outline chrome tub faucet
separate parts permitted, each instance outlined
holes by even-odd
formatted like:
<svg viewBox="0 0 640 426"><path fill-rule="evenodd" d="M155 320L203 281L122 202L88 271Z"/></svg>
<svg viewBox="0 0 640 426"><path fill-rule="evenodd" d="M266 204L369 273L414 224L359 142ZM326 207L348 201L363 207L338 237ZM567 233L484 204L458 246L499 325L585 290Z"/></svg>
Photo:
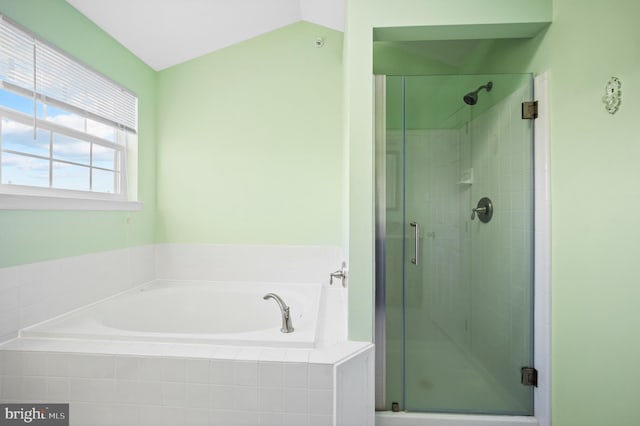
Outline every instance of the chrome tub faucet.
<svg viewBox="0 0 640 426"><path fill-rule="evenodd" d="M290 333L294 331L294 327L292 325L290 313L290 308L286 304L281 297L274 293L267 293L263 298L264 300L273 299L278 305L281 311L282 319L282 326L280 330L283 333Z"/></svg>
<svg viewBox="0 0 640 426"><path fill-rule="evenodd" d="M340 279L343 287L346 287L347 272L346 263L344 260L341 264L341 268L331 273L330 274L330 279L329 284L332 285L333 283L334 278L339 279Z"/></svg>

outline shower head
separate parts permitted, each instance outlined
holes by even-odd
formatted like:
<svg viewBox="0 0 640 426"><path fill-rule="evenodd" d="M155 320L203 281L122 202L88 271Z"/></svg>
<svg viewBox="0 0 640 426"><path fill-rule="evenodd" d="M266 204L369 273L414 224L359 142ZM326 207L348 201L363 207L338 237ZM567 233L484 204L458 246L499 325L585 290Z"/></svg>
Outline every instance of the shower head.
<svg viewBox="0 0 640 426"><path fill-rule="evenodd" d="M493 82L489 81L486 85L483 85L474 91L467 93L463 98L464 102L468 105L474 105L477 103L478 99L478 92L483 89L486 89L487 93L491 91L493 86Z"/></svg>

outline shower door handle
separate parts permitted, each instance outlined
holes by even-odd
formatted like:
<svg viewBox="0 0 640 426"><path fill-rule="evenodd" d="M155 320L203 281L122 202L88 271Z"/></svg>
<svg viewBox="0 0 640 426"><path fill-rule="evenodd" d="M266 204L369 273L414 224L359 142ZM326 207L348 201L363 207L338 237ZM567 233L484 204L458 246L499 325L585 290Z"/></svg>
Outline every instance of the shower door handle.
<svg viewBox="0 0 640 426"><path fill-rule="evenodd" d="M420 246L419 242L420 236L420 227L418 223L414 221L415 222L410 222L410 226L414 228L414 237L415 241L414 252L414 256L411 260L411 263L416 265L417 266L419 265L420 259Z"/></svg>

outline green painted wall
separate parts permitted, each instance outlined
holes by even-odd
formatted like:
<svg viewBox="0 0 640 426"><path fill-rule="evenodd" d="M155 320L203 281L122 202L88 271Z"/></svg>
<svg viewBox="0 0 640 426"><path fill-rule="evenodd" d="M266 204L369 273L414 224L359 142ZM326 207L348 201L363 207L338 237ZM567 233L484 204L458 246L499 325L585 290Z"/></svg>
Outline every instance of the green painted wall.
<svg viewBox="0 0 640 426"><path fill-rule="evenodd" d="M159 241L231 244L280 244L341 245L343 236L343 211L342 70L342 33L305 22L300 22L160 72L158 79L158 211L157 234ZM326 38L324 47L316 48L313 41L319 36Z"/></svg>
<svg viewBox="0 0 640 426"><path fill-rule="evenodd" d="M640 382L640 373L635 367L640 355L640 317L637 306L640 295L640 271L637 266L640 255L640 230L635 213L640 207L640 169L637 164L640 153L636 125L640 116L640 48L637 18L640 14L640 2L629 0L587 3L571 0L554 0L554 22L546 33L533 40L496 42L487 56L476 65L486 70L525 68L550 71L551 113L552 314L553 422L560 426L590 426L603 425L630 426L638 424L637 403L640 399L640 391L632 384ZM613 116L606 112L601 101L606 83L612 75L622 80L623 100L619 112ZM606 209L592 208L594 200Z"/></svg>
<svg viewBox="0 0 640 426"><path fill-rule="evenodd" d="M150 243L154 242L155 212L155 107L155 72L70 6L63 0L0 0L0 12L34 32L137 94L139 98L139 128L138 147L139 165L138 188L139 200L145 204L142 212L74 212L52 211L0 211L0 267L22 264L51 259Z"/></svg>

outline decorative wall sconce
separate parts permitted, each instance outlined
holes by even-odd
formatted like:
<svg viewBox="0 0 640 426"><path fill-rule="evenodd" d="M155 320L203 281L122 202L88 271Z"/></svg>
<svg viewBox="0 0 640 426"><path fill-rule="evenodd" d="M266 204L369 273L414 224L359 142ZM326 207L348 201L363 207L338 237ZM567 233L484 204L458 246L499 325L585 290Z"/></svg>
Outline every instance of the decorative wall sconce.
<svg viewBox="0 0 640 426"><path fill-rule="evenodd" d="M602 100L605 105L605 110L611 114L615 114L618 110L621 103L621 84L620 80L616 77L611 77L605 88L605 94L602 99Z"/></svg>

